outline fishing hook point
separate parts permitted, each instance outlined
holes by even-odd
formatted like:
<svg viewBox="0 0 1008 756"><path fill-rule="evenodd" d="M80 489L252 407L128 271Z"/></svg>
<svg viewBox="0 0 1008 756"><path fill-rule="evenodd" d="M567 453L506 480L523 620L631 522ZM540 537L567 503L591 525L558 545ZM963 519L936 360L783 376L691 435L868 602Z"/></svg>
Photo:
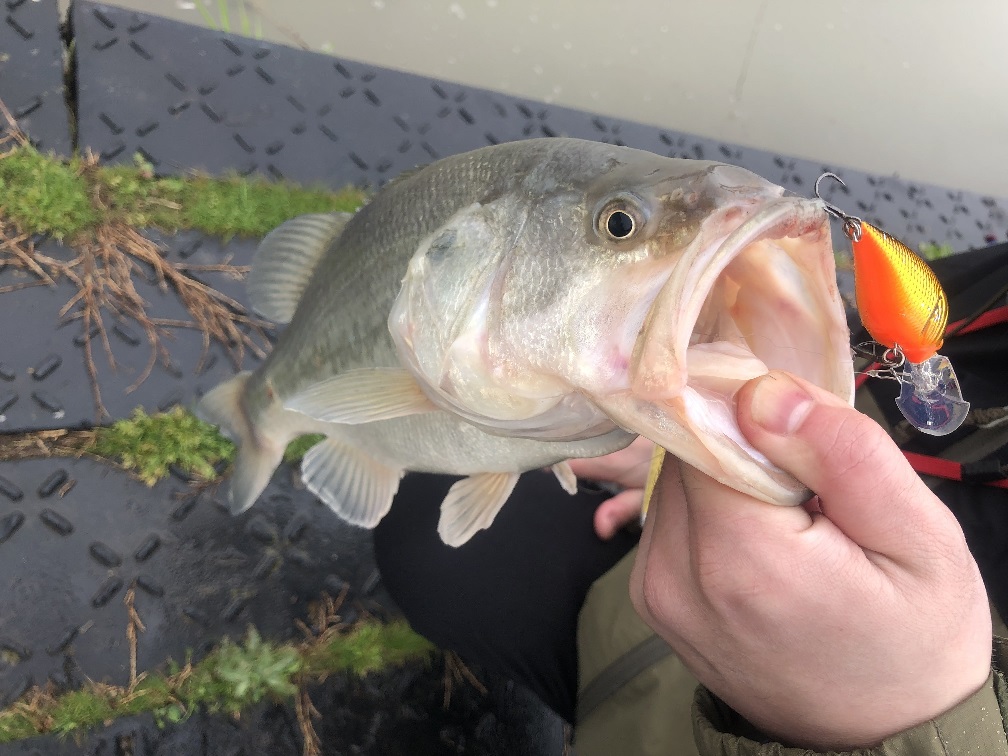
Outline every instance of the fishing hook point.
<svg viewBox="0 0 1008 756"><path fill-rule="evenodd" d="M820 183L825 178L832 178L846 188L845 182L837 175L831 172L825 172L817 178L814 187L814 193L817 199L823 202L825 209L828 214L842 222L845 235L854 242L860 241L862 230L862 222L861 218L847 214L836 206L826 201L820 194Z"/></svg>

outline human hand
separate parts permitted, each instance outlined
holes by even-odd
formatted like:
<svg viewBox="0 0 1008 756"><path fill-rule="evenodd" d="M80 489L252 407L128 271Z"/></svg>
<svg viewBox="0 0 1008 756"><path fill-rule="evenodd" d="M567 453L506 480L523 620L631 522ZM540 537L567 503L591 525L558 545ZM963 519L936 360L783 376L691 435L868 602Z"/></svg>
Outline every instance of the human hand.
<svg viewBox="0 0 1008 756"><path fill-rule="evenodd" d="M624 449L604 456L569 460L572 471L580 478L616 483L624 489L604 502L596 509L593 522L596 533L601 540L610 540L621 528L639 519L642 511L643 491L647 479L654 443L645 438L639 437Z"/></svg>
<svg viewBox="0 0 1008 756"><path fill-rule="evenodd" d="M747 383L739 393L737 416L742 432L757 449L819 494L806 508L773 506L734 491L669 456L656 485L630 585L637 612L666 639L703 684L759 729L789 745L828 750L866 746L941 714L983 687L990 670L991 620L984 586L956 519L917 476L881 427L837 398L808 383L776 371Z"/></svg>

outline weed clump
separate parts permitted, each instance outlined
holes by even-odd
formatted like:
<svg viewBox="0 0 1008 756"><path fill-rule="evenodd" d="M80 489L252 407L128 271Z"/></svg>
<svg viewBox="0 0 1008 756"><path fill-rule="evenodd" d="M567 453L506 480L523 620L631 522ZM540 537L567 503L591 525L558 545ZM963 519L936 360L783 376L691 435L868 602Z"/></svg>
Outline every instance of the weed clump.
<svg viewBox="0 0 1008 756"><path fill-rule="evenodd" d="M236 714L244 708L264 699L290 700L307 681L320 680L333 673L343 672L360 676L374 670L429 660L435 648L401 621L385 625L370 620L348 628L334 626L300 644L278 644L265 640L251 627L242 643L225 640L199 663L169 664L168 674L143 673L128 688L92 682L79 690L56 696L37 687L0 712L0 744L51 732L67 734L99 726L120 717L149 712L162 724L184 720L199 708Z"/></svg>
<svg viewBox="0 0 1008 756"><path fill-rule="evenodd" d="M138 407L130 418L96 430L93 448L87 450L98 456L113 460L134 473L150 487L166 476L172 465L187 473L209 481L217 476L215 465L221 462L229 462L234 458L235 446L212 426L178 406L166 412L150 415Z"/></svg>

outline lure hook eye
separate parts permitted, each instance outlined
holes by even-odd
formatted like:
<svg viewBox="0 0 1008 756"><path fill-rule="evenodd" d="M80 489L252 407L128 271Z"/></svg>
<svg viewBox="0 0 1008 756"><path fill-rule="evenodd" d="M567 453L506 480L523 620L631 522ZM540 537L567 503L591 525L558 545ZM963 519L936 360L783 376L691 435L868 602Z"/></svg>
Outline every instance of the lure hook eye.
<svg viewBox="0 0 1008 756"><path fill-rule="evenodd" d="M887 348L882 355L881 360L888 368L897 369L903 366L906 362L906 357L898 345L891 348Z"/></svg>
<svg viewBox="0 0 1008 756"><path fill-rule="evenodd" d="M865 341L853 346L854 352L868 358L886 368L900 368L905 362L905 356L898 345L892 348L888 348L876 341Z"/></svg>
<svg viewBox="0 0 1008 756"><path fill-rule="evenodd" d="M823 179L828 178L834 179L846 188L845 182L837 175L831 172L825 172L817 178L814 187L814 193L817 198L822 201L828 214L842 221L844 234L854 243L860 241L862 233L862 220L856 216L849 215L836 206L826 201L820 194L820 185Z"/></svg>
<svg viewBox="0 0 1008 756"><path fill-rule="evenodd" d="M899 347L885 348L877 342L869 341L854 346L854 351L872 359L875 363L876 367L866 370L865 374L872 377L893 380L904 383L905 379L902 374L907 362L905 356Z"/></svg>

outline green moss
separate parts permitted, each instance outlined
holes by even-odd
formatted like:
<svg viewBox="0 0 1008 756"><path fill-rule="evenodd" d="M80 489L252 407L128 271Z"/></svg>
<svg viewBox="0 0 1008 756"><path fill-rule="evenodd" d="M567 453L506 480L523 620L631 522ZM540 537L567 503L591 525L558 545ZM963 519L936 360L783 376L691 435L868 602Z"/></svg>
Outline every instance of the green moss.
<svg viewBox="0 0 1008 756"><path fill-rule="evenodd" d="M93 229L101 223L124 223L137 228L156 227L168 231L196 229L217 237L262 236L285 220L306 213L355 210L364 200L363 192L351 188L337 193L321 187L309 188L286 182L269 182L262 178L216 177L195 174L178 177L154 177L152 168L139 159L134 166L96 166L75 158L65 162L27 147L17 147L0 159L0 214L25 232L50 234L62 240Z"/></svg>
<svg viewBox="0 0 1008 756"><path fill-rule="evenodd" d="M141 408L135 409L131 417L96 429L93 444L83 447L82 451L114 462L131 471L150 486L167 476L172 465L190 474L205 480L216 479L218 462L232 462L236 451L235 445L221 434L216 427L201 420L180 406L166 412L149 415ZM284 462L298 463L307 451L325 437L319 434L311 434L297 438L289 444L284 454Z"/></svg>
<svg viewBox="0 0 1008 756"><path fill-rule="evenodd" d="M306 667L313 670L331 672L348 670L358 675L363 675L390 665L397 665L418 657L430 654L433 648L429 641L418 635L404 623L393 623L386 625L368 623L359 625L343 642L322 644L307 652L305 658Z"/></svg>
<svg viewBox="0 0 1008 756"><path fill-rule="evenodd" d="M87 182L82 174L80 161L62 162L50 156L43 155L28 146L15 149L0 160L0 215L7 218L23 231L45 233L60 239L74 235L97 224L100 217L89 196Z"/></svg>
<svg viewBox="0 0 1008 756"><path fill-rule="evenodd" d="M157 675L151 675L139 680L131 694L117 698L114 707L115 716L120 717L155 711L171 704L175 699L175 695L167 678Z"/></svg>
<svg viewBox="0 0 1008 756"><path fill-rule="evenodd" d="M362 204L363 196L359 190L347 190L335 194L326 190L301 188L290 184L279 184L233 178L222 180L199 179L187 182L180 198L184 211L180 226L203 229L208 233L223 236L234 234L262 236L286 220L303 214L336 211L354 211Z"/></svg>
<svg viewBox="0 0 1008 756"><path fill-rule="evenodd" d="M167 412L148 416L141 408L136 409L131 417L96 430L94 448L86 450L112 460L135 473L148 485L152 485L168 474L170 466L175 465L187 473L209 480L217 476L214 465L223 460L230 462L235 452L234 444L219 434L215 427L204 422L182 408L177 407Z"/></svg>
<svg viewBox="0 0 1008 756"><path fill-rule="evenodd" d="M94 727L119 717L150 711L160 723L181 721L198 708L235 713L263 699L288 700L296 694L298 684L307 679L321 679L335 672L349 672L357 675L430 657L434 646L401 623L383 625L373 622L362 623L347 633L329 635L306 645L277 644L264 640L251 627L242 644L227 640L196 665L169 665L168 675L151 673L139 680L133 690L97 684L53 698L43 695L0 712L0 744L50 732L65 734Z"/></svg>
<svg viewBox="0 0 1008 756"><path fill-rule="evenodd" d="M227 711L238 712L245 706L257 703L268 695L280 699L292 697L297 689L293 681L294 676L303 666L297 650L289 646L277 646L264 642L254 628L250 629L243 645L238 645L226 639L213 658L213 662L206 670L207 681L216 685L202 685L205 690L216 687L216 695L202 698L202 702L210 701Z"/></svg>
<svg viewBox="0 0 1008 756"><path fill-rule="evenodd" d="M52 721L51 730L60 734L70 733L83 727L92 726L110 719L114 717L115 709L111 700L103 691L94 691L80 690L67 693L57 699L50 713Z"/></svg>
<svg viewBox="0 0 1008 756"><path fill-rule="evenodd" d="M10 742L35 736L40 732L33 719L26 714L19 711L5 711L0 713L0 743Z"/></svg>
<svg viewBox="0 0 1008 756"><path fill-rule="evenodd" d="M300 461L308 450L325 438L323 434L308 434L297 438L288 445L285 451L283 459L288 463L296 463Z"/></svg>
<svg viewBox="0 0 1008 756"><path fill-rule="evenodd" d="M273 183L260 179L247 179L235 177L215 178L200 176L153 178L145 167L116 166L97 170L96 179L107 199L111 215L136 228L156 227L168 230L183 228L198 229L215 236L262 236L289 218L308 213L355 210L363 200L362 192L351 190L336 193L320 188L306 188L288 183Z"/></svg>

